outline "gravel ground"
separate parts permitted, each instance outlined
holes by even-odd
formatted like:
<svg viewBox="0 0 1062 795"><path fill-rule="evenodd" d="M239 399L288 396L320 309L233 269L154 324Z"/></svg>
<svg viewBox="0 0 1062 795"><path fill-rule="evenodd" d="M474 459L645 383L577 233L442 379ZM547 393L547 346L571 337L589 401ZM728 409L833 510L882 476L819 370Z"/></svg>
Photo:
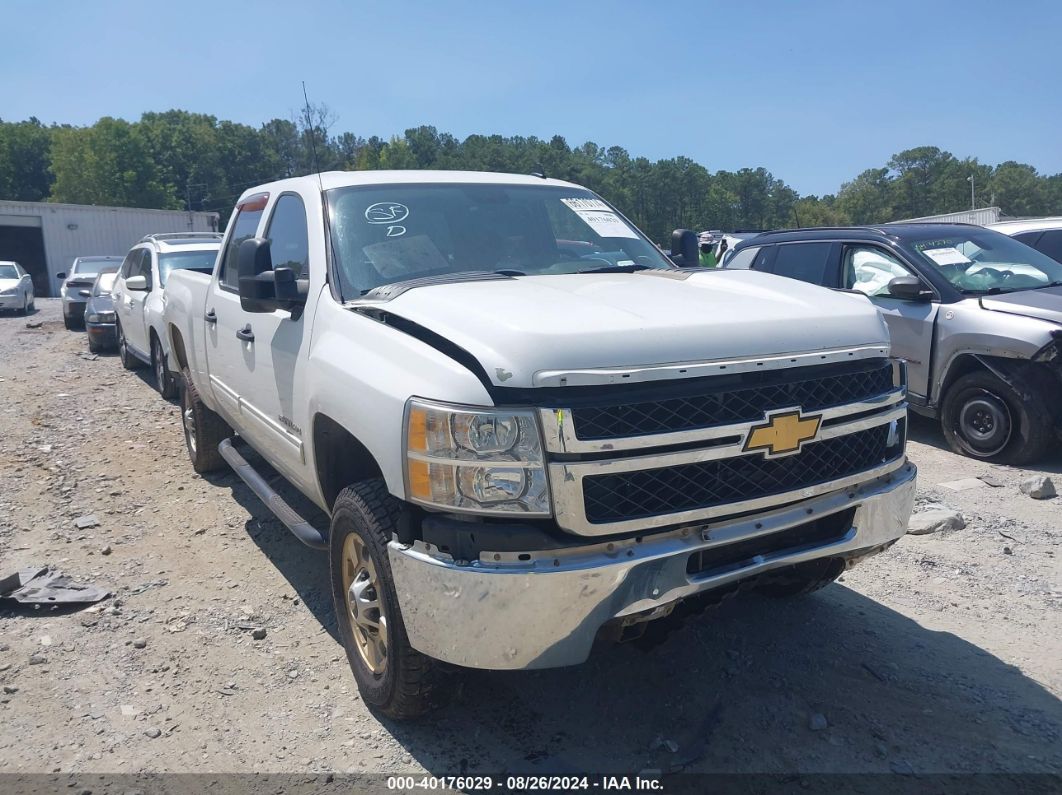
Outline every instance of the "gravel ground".
<svg viewBox="0 0 1062 795"><path fill-rule="evenodd" d="M1020 493L1019 482L1031 472L976 463L948 453L933 423L914 419L910 455L920 468L920 502L941 502L963 513L966 529L908 537L813 597L781 602L743 595L673 633L650 653L630 645L604 648L582 667L531 673L468 672L450 706L418 724L395 724L378 719L361 702L335 633L324 554L305 547L280 526L232 474L197 478L187 461L176 407L157 396L148 371L125 372L114 355L89 356L83 334L64 331L57 300L39 299L35 316L0 318L0 576L32 564L49 566L111 590L115 596L86 611L0 609L0 772L424 772L434 773L702 771L816 773L1062 773L1062 591L1059 498L1039 501ZM954 491L945 483L992 474L1001 486L977 485ZM1062 455L1036 471L1060 476ZM78 529L75 519L95 515L99 526Z"/></svg>

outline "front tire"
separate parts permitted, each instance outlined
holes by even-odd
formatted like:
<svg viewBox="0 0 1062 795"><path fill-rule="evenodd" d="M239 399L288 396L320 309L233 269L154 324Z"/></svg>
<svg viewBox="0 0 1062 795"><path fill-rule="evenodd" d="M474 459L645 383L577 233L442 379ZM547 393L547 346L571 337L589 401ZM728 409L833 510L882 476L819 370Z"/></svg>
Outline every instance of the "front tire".
<svg viewBox="0 0 1062 795"><path fill-rule="evenodd" d="M151 346L152 364L156 380L156 387L162 397L168 400L176 396L177 392L176 382L168 368L166 356L163 352L161 343L156 336L152 336Z"/></svg>
<svg viewBox="0 0 1062 795"><path fill-rule="evenodd" d="M73 320L65 312L63 316L64 325L67 330L75 330L75 326Z"/></svg>
<svg viewBox="0 0 1062 795"><path fill-rule="evenodd" d="M118 322L117 327L119 357L122 365L127 370L135 370L140 368L142 363L129 349L122 325Z"/></svg>
<svg viewBox="0 0 1062 795"><path fill-rule="evenodd" d="M30 304L28 295L24 295L24 300L20 312L21 315L24 316L28 315L29 311L29 306Z"/></svg>
<svg viewBox="0 0 1062 795"><path fill-rule="evenodd" d="M992 373L979 371L962 376L951 385L942 402L941 423L946 440L955 452L973 458L999 463L1018 465L1029 463L1044 456L1054 438L1050 413L1041 391L1034 383L1027 386L1024 395Z"/></svg>
<svg viewBox="0 0 1062 795"><path fill-rule="evenodd" d="M332 588L340 635L359 690L365 703L394 719L406 719L423 715L431 709L438 670L436 661L414 650L408 640L399 607L387 552L387 544L395 530L400 504L388 492L382 479L357 483L343 490L335 501L330 532L330 565Z"/></svg>
<svg viewBox="0 0 1062 795"><path fill-rule="evenodd" d="M218 449L220 442L232 435L232 430L222 418L202 403L189 372L186 368L183 374L183 384L180 404L182 424L188 454L194 469L200 475L221 469L227 464Z"/></svg>

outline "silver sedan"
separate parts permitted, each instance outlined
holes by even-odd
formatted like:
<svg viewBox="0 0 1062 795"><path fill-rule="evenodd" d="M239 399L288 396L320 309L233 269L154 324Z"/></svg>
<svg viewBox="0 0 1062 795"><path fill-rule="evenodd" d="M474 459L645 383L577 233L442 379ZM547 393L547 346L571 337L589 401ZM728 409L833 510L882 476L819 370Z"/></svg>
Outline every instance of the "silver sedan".
<svg viewBox="0 0 1062 795"><path fill-rule="evenodd" d="M34 303L35 299L32 278L16 261L0 261L0 310L14 310L26 315L29 310L35 308Z"/></svg>

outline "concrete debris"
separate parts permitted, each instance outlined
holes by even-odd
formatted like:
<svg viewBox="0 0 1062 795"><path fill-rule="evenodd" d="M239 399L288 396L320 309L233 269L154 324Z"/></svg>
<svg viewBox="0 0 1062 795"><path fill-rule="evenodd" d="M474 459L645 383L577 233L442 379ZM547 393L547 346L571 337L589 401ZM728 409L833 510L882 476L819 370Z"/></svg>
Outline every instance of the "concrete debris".
<svg viewBox="0 0 1062 795"><path fill-rule="evenodd" d="M939 483L938 486L942 488L946 488L953 491L964 491L973 489L984 488L988 484L983 480L979 478L964 478L962 479Z"/></svg>
<svg viewBox="0 0 1062 795"><path fill-rule="evenodd" d="M132 641L132 646L137 649L142 649L146 648L147 643L146 639L142 638L137 638Z"/></svg>
<svg viewBox="0 0 1062 795"><path fill-rule="evenodd" d="M88 529L99 526L99 522L96 516L91 514L76 518L74 521L75 526L79 529Z"/></svg>
<svg viewBox="0 0 1062 795"><path fill-rule="evenodd" d="M999 488L1004 486L1003 481L991 474L983 474L977 478L987 485L993 488Z"/></svg>
<svg viewBox="0 0 1062 795"><path fill-rule="evenodd" d="M1043 475L1037 475L1021 480L1020 491L1032 498L1040 500L1054 498L1057 494L1055 487L1051 478Z"/></svg>
<svg viewBox="0 0 1062 795"><path fill-rule="evenodd" d="M150 727L143 733L148 737L152 739L158 738L161 734L161 730L156 727Z"/></svg>
<svg viewBox="0 0 1062 795"><path fill-rule="evenodd" d="M954 531L963 529L965 525L965 520L959 512L940 504L930 504L912 515L908 527L908 534L917 535L931 534L942 531Z"/></svg>

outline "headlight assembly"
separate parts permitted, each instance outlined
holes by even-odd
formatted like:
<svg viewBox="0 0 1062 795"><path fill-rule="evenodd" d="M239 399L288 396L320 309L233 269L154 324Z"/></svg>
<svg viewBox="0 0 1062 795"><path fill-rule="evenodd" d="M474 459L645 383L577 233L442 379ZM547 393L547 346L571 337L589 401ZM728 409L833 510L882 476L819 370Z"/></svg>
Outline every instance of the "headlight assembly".
<svg viewBox="0 0 1062 795"><path fill-rule="evenodd" d="M549 516L551 511L539 429L535 415L529 411L453 406L412 399L407 403L406 442L406 491L410 501L437 508L483 514Z"/></svg>
<svg viewBox="0 0 1062 795"><path fill-rule="evenodd" d="M1 290L0 291L0 295L13 295L17 293L18 289L17 287L13 287Z"/></svg>
<svg viewBox="0 0 1062 795"><path fill-rule="evenodd" d="M91 313L86 316L87 322L96 323L109 323L115 321L115 313L112 311L108 312Z"/></svg>

